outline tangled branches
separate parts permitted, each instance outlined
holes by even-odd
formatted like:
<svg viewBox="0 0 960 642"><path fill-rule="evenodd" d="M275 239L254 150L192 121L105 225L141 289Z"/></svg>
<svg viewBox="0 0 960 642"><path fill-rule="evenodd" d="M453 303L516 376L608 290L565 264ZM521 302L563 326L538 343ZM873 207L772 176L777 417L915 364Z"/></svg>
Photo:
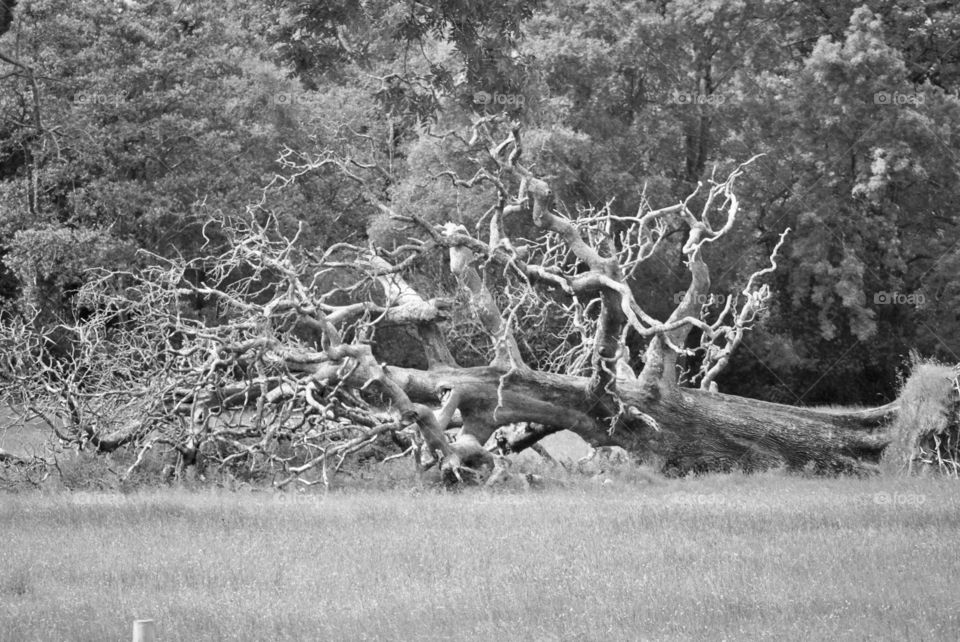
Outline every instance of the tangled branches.
<svg viewBox="0 0 960 642"><path fill-rule="evenodd" d="M310 249L301 242L302 227L286 235L279 219L258 204L239 220L212 221L226 248L192 260L143 254L141 269L95 273L76 297L77 319L52 329L27 320L8 319L0 327L0 340L12 348L2 366L4 391L24 421L43 421L64 447L109 451L128 445L137 452L125 474L130 475L158 447L176 454L175 470L205 465L272 478L276 485L324 483L351 455L388 441L397 454L411 454L421 469L436 465L458 481L492 463L488 442L499 427L525 421L513 441L528 447L548 433L567 428L606 439L618 428L660 430L658 422L640 408L677 388L675 360L692 328L701 330L702 386L709 387L770 296L758 279L775 268L776 245L770 266L753 274L745 287L742 307L732 297L713 323L697 303L711 284L700 249L730 232L740 205L732 188L744 165L708 187L698 215L691 210L700 188L680 203L654 210L644 197L636 216L613 215L610 205L569 218L556 209L551 187L522 164L523 145L516 126L499 143L490 117L476 121L467 147L487 154L469 180L448 169L433 177L460 190L493 185L498 199L477 222L475 232L448 220L436 225L413 211L398 212L369 189L364 174L389 175L372 161L283 155L287 184L312 171L338 171L361 188L362 196L410 236L390 251L344 243ZM691 278L687 292L667 320L656 319L637 302L628 280L658 249L672 225L687 230L683 248ZM391 325L413 330L428 366L423 372L380 363L377 337ZM457 291L426 298L406 280L412 265L445 249ZM510 238L504 223L513 216L530 220L536 239ZM581 395L580 376L586 379L583 408L570 413L557 405L572 391ZM52 331L67 335L67 354L55 359L48 345ZM627 344L638 339L648 342L639 376ZM641 390L628 402L624 386ZM462 426L452 442L444 431Z"/></svg>
<svg viewBox="0 0 960 642"><path fill-rule="evenodd" d="M167 446L177 453L177 467L203 463L274 476L281 486L318 468L321 482L328 482L328 468L338 469L346 457L387 436L403 448L419 450L424 443L415 421L402 421L401 412L412 409L375 385L382 371L368 347L376 327L393 323L429 324L446 316L442 302L427 302L395 286L401 279L389 273L389 265L366 250L341 246L318 257L299 249L296 236L284 238L274 217L259 222L253 213L247 221L224 226L230 240L226 253L191 261L150 256L149 265L139 272L104 272L89 281L77 297L79 321L54 328L70 337L68 354L55 359L44 342L54 329L40 329L19 318L4 323L3 393L25 422L42 421L64 446L108 452L130 443L139 449L129 475L156 446ZM331 303L341 293L363 300L345 305ZM347 272L352 272L347 287L329 287Z"/></svg>

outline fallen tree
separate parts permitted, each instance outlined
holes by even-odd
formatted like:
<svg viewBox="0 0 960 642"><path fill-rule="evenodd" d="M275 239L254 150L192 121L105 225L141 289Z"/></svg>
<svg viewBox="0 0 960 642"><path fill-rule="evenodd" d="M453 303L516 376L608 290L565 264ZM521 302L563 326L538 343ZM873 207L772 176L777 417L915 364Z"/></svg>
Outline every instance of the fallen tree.
<svg viewBox="0 0 960 642"><path fill-rule="evenodd" d="M570 430L595 446L620 446L641 459L655 456L665 468L681 471L782 466L824 472L866 473L877 470L900 409L897 403L871 409L829 410L788 406L726 395L717 391L716 380L772 295L763 277L776 269L776 257L789 230L784 230L765 267L750 275L742 290L709 306L711 279L702 248L732 232L740 208L735 183L750 161L697 189L683 201L654 209L645 200L635 216L614 216L608 209L568 218L556 210L550 185L524 166L521 131L511 127L496 137L497 123L489 117L475 122L467 146L484 155L470 179L447 170L436 177L465 190L492 185L498 195L474 233L455 223L432 224L415 213L398 214L369 190L363 172L377 172L376 164L329 157L286 161L292 170L286 181L311 172L336 170L360 186L368 200L411 232L411 240L389 251L343 243L314 250L301 247L296 233L286 237L277 218L254 206L243 220L223 222L227 251L193 261L152 258L137 272L99 274L77 296L84 320L59 328L73 337L73 353L68 360L50 360L43 333L26 320L3 325L5 394L25 420L42 421L62 444L108 452L129 445L138 451L131 473L157 445L175 450L180 468L204 461L223 467L269 467L277 484L329 482L329 476L350 456L389 438L423 470L436 464L448 480L478 481L495 467L494 453L518 452L561 430ZM689 284L675 309L664 321L651 317L635 298L629 283L638 266L657 252L670 229L682 229ZM481 334L488 339L488 364L470 367L458 365L448 339L464 331L448 322L458 309L450 298L424 296L403 276L415 264L444 256ZM402 367L377 359L378 332L403 326L417 337L426 368ZM505 235L505 220L527 218L541 235L525 243ZM540 354L525 354L517 335L530 326L540 328ZM632 360L627 343L637 336L647 341L642 360ZM698 367L681 381L677 357L688 356ZM199 300L216 307L216 316L191 314ZM699 345L689 346L692 331L699 335Z"/></svg>

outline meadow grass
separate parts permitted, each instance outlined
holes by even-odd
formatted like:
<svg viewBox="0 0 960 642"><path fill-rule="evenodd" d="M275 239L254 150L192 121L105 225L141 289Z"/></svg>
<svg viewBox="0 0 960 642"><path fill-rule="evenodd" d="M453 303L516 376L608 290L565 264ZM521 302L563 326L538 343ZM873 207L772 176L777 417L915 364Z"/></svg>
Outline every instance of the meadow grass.
<svg viewBox="0 0 960 642"><path fill-rule="evenodd" d="M401 491L279 495L246 492L162 490L123 494L69 493L0 495L0 640L128 640L133 619L155 618L160 640L446 640L897 639L956 639L960 628L958 599L960 503L955 483L927 479L895 480L809 479L770 474L710 476L694 479L570 487L523 493Z"/></svg>

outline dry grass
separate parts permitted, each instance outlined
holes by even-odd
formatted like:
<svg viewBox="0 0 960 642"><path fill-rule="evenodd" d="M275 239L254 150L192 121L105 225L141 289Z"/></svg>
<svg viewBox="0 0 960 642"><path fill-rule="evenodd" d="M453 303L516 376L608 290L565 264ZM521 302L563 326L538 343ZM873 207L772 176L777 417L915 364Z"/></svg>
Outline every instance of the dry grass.
<svg viewBox="0 0 960 642"><path fill-rule="evenodd" d="M900 410L891 427L892 443L883 453L882 463L885 471L895 473L910 472L928 467L955 477L960 476L960 450L958 429L957 371L953 368L933 362L920 362L915 358L912 374L904 383L898 399Z"/></svg>
<svg viewBox="0 0 960 642"><path fill-rule="evenodd" d="M260 493L161 491L126 496L109 494L0 495L0 640L124 640L134 618L156 618L162 640L479 639L955 639L960 624L956 605L960 560L956 554L960 507L955 485L935 480L809 480L769 474L755 477L721 476L643 484L586 485L537 493L495 494L479 491L456 494L388 492L279 497Z"/></svg>

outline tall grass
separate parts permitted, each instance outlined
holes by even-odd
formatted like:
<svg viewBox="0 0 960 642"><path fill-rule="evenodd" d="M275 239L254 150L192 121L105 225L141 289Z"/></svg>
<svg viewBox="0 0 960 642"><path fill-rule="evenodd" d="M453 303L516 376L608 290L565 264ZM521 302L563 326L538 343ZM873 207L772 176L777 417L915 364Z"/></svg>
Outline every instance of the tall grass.
<svg viewBox="0 0 960 642"><path fill-rule="evenodd" d="M529 493L362 492L279 496L262 493L161 491L132 494L27 494L0 496L0 640L128 640L133 619L154 618L161 640L484 639L955 639L960 623L956 606L960 560L956 553L960 508L955 486L936 480L807 480L771 474L753 477L717 476L640 485L623 482Z"/></svg>

